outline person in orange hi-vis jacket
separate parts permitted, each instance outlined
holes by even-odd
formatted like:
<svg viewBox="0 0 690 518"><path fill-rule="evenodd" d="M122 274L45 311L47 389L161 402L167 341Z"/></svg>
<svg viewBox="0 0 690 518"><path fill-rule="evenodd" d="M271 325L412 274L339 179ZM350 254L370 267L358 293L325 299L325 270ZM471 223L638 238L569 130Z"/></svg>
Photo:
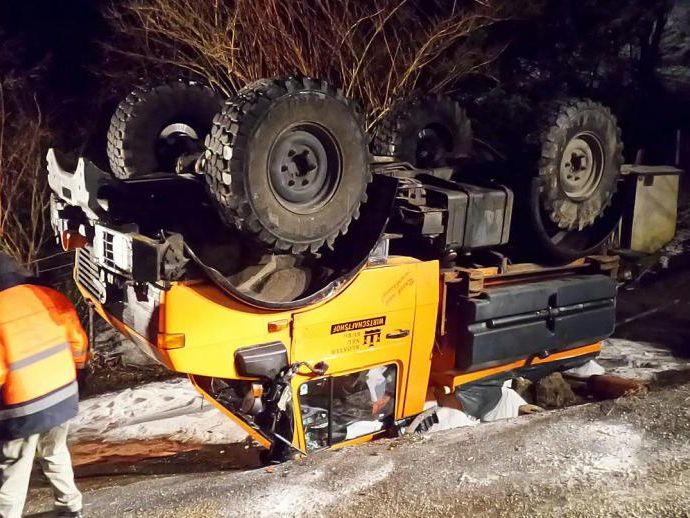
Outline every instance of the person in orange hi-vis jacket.
<svg viewBox="0 0 690 518"><path fill-rule="evenodd" d="M88 358L88 340L73 306L65 296L54 290L38 284L10 257L0 251L0 517L5 518L20 518L25 503L34 456L38 456L44 473L53 487L57 516L81 517L82 496L75 484L70 455L67 446L68 421L78 414L78 386L76 369L83 369Z"/></svg>

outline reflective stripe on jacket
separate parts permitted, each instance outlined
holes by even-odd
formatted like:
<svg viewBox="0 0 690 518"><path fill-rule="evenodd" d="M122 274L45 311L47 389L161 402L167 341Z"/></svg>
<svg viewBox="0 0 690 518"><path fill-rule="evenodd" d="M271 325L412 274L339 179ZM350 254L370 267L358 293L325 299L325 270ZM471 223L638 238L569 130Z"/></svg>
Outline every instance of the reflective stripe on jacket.
<svg viewBox="0 0 690 518"><path fill-rule="evenodd" d="M0 439L4 440L31 435L45 431L66 421L76 415L78 398L75 365L82 366L87 360L88 342L73 306L65 296L55 290L37 285L22 284L0 291L0 383L1 388L0 412Z"/></svg>

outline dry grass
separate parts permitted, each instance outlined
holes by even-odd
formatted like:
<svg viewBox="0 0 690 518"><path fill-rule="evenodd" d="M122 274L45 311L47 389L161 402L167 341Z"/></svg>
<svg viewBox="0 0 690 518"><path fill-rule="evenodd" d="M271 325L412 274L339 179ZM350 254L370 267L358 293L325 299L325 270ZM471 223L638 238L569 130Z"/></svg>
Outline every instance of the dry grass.
<svg viewBox="0 0 690 518"><path fill-rule="evenodd" d="M25 265L32 265L45 245L49 242L51 235L48 210L49 196L43 159L48 141L48 134L41 110L33 97L27 94L26 88L21 82L9 77L0 80L0 250L7 252Z"/></svg>
<svg viewBox="0 0 690 518"><path fill-rule="evenodd" d="M122 44L108 49L145 65L149 71L168 68L187 71L230 95L249 82L259 78L296 73L325 78L343 87L347 95L361 100L371 125L385 113L393 99L419 90L428 93L442 92L462 76L482 72L500 53L502 47L485 44L483 29L515 15L515 11L525 9L523 3L506 0L427 1L397 0L129 0L111 9L110 18L124 38Z"/></svg>

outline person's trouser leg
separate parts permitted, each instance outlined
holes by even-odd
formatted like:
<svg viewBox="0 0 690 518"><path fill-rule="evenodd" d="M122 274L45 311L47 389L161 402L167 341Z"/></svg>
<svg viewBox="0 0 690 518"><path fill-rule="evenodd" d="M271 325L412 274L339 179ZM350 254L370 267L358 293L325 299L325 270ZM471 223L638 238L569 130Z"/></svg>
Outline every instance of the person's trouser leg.
<svg viewBox="0 0 690 518"><path fill-rule="evenodd" d="M68 423L65 423L39 435L37 453L43 472L53 487L55 499L55 507L58 511L63 510L75 512L82 510L82 496L75 484L71 458L67 445Z"/></svg>
<svg viewBox="0 0 690 518"><path fill-rule="evenodd" d="M5 518L17 518L21 517L27 494L33 462L37 447L38 435L33 435L27 438L5 441L0 441L0 517Z"/></svg>

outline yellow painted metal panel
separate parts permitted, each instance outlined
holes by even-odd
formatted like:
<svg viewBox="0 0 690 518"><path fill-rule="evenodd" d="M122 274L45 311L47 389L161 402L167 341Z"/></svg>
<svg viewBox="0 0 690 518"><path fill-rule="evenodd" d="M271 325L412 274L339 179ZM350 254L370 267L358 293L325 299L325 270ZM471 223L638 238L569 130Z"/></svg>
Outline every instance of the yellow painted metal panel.
<svg viewBox="0 0 690 518"><path fill-rule="evenodd" d="M421 412L425 403L431 367L433 349L437 328L437 321L439 310L439 267L437 261L421 263L417 266L417 301L415 310L414 325L410 354L407 385L404 402L403 411L401 417L411 416Z"/></svg>
<svg viewBox="0 0 690 518"><path fill-rule="evenodd" d="M288 348L290 341L290 327L274 332L268 332L268 324L273 321L291 318L290 312L276 312L262 311L239 302L224 294L215 286L207 284L197 284L191 285L175 284L164 296L160 309L160 331L171 334L180 333L185 334L185 347L164 352L175 371L217 377L242 379L235 370L234 354L236 350L249 346L278 341L284 343Z"/></svg>
<svg viewBox="0 0 690 518"><path fill-rule="evenodd" d="M336 298L323 305L315 311L308 311L295 315L294 319L291 357L314 364L323 361L329 365L327 376L358 371L372 366L395 363L398 367L398 394L404 393L406 373L414 319L417 262L364 270L352 284ZM299 384L312 376L305 372L300 374ZM393 338L408 332L406 336ZM395 409L400 408L399 400Z"/></svg>
<svg viewBox="0 0 690 518"><path fill-rule="evenodd" d="M362 272L354 283L336 298L315 310L297 314L294 318L291 358L313 364L323 361L329 365L327 375L339 375L362 370L373 366L391 364L397 364L396 419L408 415L404 410L407 397L413 396L409 408L421 408L426 392L438 305L438 262L398 261L395 265L368 269ZM314 376L303 369L295 380L295 387ZM414 379L409 376L411 361L420 363L414 366ZM412 383L412 394L408 390L408 383ZM425 303L420 305L418 299Z"/></svg>

